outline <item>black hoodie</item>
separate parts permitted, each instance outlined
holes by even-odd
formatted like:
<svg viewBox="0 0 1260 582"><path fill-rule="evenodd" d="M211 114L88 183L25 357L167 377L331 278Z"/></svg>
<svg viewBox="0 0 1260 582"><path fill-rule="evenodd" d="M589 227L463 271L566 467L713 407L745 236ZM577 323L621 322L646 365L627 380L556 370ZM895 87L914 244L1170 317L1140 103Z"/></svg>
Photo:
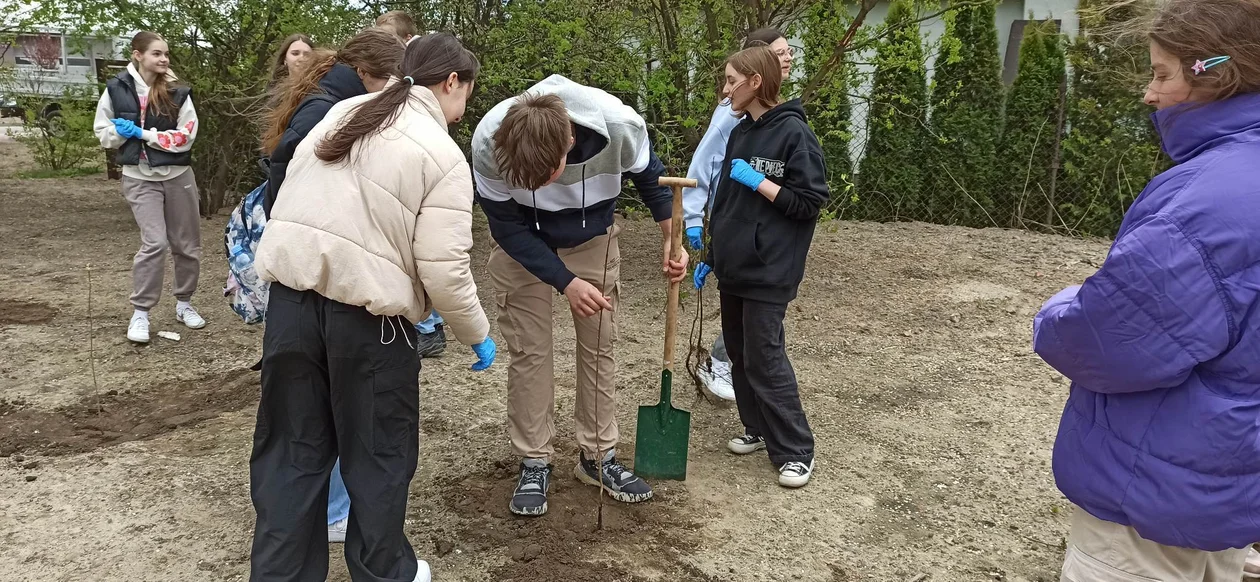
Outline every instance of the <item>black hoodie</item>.
<svg viewBox="0 0 1260 582"><path fill-rule="evenodd" d="M820 144L807 123L800 100L793 100L775 107L755 121L747 115L730 134L719 186L715 195L710 223L711 240L708 259L722 292L752 300L785 304L794 299L803 278L806 258L820 210L829 197L825 165ZM774 202L730 178L731 162L737 159L744 160L781 188Z"/></svg>
<svg viewBox="0 0 1260 582"><path fill-rule="evenodd" d="M285 177L288 162L292 159L297 147L307 135L325 116L334 104L342 100L366 94L367 91L355 68L337 61L319 82L319 91L305 98L294 112L282 137L269 159L269 177L267 190L264 199L264 210L268 217Z"/></svg>

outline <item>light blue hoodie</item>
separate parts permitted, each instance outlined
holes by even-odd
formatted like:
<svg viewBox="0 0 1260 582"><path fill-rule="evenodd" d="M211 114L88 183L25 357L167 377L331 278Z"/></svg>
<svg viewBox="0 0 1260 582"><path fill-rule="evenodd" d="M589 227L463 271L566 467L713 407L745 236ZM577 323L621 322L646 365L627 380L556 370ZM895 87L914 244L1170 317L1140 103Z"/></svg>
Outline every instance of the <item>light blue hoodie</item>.
<svg viewBox="0 0 1260 582"><path fill-rule="evenodd" d="M697 187L684 189L683 194L684 215L686 228L703 226L704 215L712 204L712 197L721 178L720 173L725 158L729 135L743 116L734 114L729 100L724 100L714 111L709 126L697 147L688 170L687 177L697 181Z"/></svg>

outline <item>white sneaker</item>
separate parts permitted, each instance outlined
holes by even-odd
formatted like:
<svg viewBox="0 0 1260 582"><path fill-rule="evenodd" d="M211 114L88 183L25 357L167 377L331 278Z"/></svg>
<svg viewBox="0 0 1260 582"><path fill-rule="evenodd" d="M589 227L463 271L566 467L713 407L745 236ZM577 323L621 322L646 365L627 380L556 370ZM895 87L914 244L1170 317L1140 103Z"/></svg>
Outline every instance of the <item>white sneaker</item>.
<svg viewBox="0 0 1260 582"><path fill-rule="evenodd" d="M707 365L702 364L698 367L697 374L704 389L713 396L723 400L732 401L736 400L731 377L731 364L711 357Z"/></svg>
<svg viewBox="0 0 1260 582"><path fill-rule="evenodd" d="M414 582L432 582L432 577L430 567L424 560L418 560L418 569L417 574L413 581Z"/></svg>
<svg viewBox="0 0 1260 582"><path fill-rule="evenodd" d="M195 309L190 306L182 309L177 309L176 317L178 321L183 322L189 329L203 329L206 325L206 321L199 315Z"/></svg>
<svg viewBox="0 0 1260 582"><path fill-rule="evenodd" d="M781 486L791 488L799 488L804 486L809 482L814 466L814 462L812 458L808 465L800 462L789 462L784 464L780 470L779 482Z"/></svg>
<svg viewBox="0 0 1260 582"><path fill-rule="evenodd" d="M348 517L328 525L328 539L329 543L345 543L348 525Z"/></svg>
<svg viewBox="0 0 1260 582"><path fill-rule="evenodd" d="M150 335L149 331L150 327L148 318L134 314L130 321L127 332L127 339L135 343L146 344L150 342Z"/></svg>

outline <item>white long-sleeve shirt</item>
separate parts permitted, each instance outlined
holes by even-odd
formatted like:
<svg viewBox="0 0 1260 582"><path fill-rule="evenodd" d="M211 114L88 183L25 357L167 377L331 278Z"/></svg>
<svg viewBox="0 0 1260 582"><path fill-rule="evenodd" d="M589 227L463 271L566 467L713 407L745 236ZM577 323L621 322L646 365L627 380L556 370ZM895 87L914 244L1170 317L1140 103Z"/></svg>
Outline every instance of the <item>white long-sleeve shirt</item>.
<svg viewBox="0 0 1260 582"><path fill-rule="evenodd" d="M174 153L182 153L190 150L195 139L199 124L191 96L189 96L180 108L176 130L158 131L154 128L142 129L142 139L152 148ZM94 133L105 149L116 149L126 142L126 138L119 135L112 121L115 117L114 108L107 89L100 97L94 120ZM124 165L122 169L123 175L136 179L151 181L165 181L178 176L188 170L188 166L164 166L155 168L148 165L147 158L142 152L140 163L136 165ZM138 125L144 127L144 111L146 110L149 88L132 63L126 69L133 78L143 117ZM169 79L174 80L174 76L170 75Z"/></svg>
<svg viewBox="0 0 1260 582"><path fill-rule="evenodd" d="M721 178L720 173L726 154L728 139L731 132L738 124L742 117L734 114L728 101L724 101L715 109L709 125L694 154L686 177L697 180L697 187L683 189L683 200L685 223L685 228L702 227L705 213L711 204L710 193L716 191L716 187Z"/></svg>

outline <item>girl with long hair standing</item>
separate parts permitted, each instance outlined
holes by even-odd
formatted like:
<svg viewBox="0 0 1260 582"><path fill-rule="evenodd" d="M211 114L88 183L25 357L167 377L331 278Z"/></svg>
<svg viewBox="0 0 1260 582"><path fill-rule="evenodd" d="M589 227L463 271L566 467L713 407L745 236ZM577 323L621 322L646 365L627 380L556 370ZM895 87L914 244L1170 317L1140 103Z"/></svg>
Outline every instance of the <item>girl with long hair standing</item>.
<svg viewBox="0 0 1260 582"><path fill-rule="evenodd" d="M173 254L176 319L191 329L202 329L207 323L189 302L197 287L200 272L201 240L198 190L191 164L191 149L197 135L198 121L189 88L176 84L177 79L170 69L170 53L166 41L155 32L137 33L131 42L131 61L123 72L108 81L98 103L93 131L104 148L118 150L118 159L122 166L122 192L132 210L141 234L141 248L134 258L132 303L134 311L127 329L127 338L134 343L149 343L149 312L158 302L163 286L167 249Z"/></svg>
<svg viewBox="0 0 1260 582"><path fill-rule="evenodd" d="M351 38L337 51L320 49L304 58L301 67L284 79L276 89L274 106L268 113L262 139L262 149L269 158L269 179L263 203L265 212L269 212L286 177L288 165L299 145L338 101L382 90L390 78L398 73L402 61L404 46L398 38L385 29L371 27ZM331 472L327 511L328 541L334 543L346 541L351 501L343 481L339 461Z"/></svg>
<svg viewBox="0 0 1260 582"><path fill-rule="evenodd" d="M732 55L727 61L725 90L733 111L745 114L730 134L712 212L712 236L707 261L696 268L695 286L703 287L708 264L718 279L723 337L732 363L733 388L744 433L726 444L732 453L747 455L765 448L783 487L796 488L808 484L814 469L814 438L802 405L797 379L785 349L784 320L788 304L797 296L820 209L830 197L821 146L807 123L800 100L780 101L782 70L779 56L769 46L755 46Z"/></svg>
<svg viewBox="0 0 1260 582"><path fill-rule="evenodd" d="M711 209L725 159L728 139L744 114L733 110L730 98L724 98L715 109L707 129L696 149L686 176L697 181L697 186L683 189L686 236L693 250L703 250L704 216ZM705 390L716 397L729 401L736 399L732 384L730 359L726 349L723 335L719 332L712 348L709 360L698 362L696 374ZM779 29L766 27L748 33L743 45L744 49L763 44L769 46L779 60L784 82L790 75L795 52ZM710 266L699 262L697 272L703 276Z"/></svg>
<svg viewBox="0 0 1260 582"><path fill-rule="evenodd" d="M496 351L471 271L473 189L469 164L447 128L461 119L480 64L451 34L434 34L412 41L405 53L402 78L392 78L381 93L356 97L336 104L296 150L258 250L257 267L263 278L272 282L264 341L262 393L251 461L251 490L257 517L252 556L251 581L326 579L328 548L323 531L329 475L337 455L352 504L344 551L354 581L429 582L429 565L418 560L403 530L409 486L418 458L420 358L416 355L414 322L422 321L434 307L444 312L456 337L478 355L473 370L484 370L492 364Z"/></svg>

